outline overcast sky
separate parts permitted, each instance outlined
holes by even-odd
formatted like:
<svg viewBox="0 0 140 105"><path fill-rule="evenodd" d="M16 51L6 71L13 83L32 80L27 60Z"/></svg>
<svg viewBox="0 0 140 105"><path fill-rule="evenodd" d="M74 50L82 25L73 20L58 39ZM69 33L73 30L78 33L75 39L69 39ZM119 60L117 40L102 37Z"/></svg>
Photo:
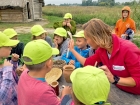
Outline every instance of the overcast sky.
<svg viewBox="0 0 140 105"><path fill-rule="evenodd" d="M82 0L45 0L45 4L58 4L56 5L67 3L82 3ZM131 1L133 0L115 0L115 2L126 2ZM92 0L95 1L97 0Z"/></svg>

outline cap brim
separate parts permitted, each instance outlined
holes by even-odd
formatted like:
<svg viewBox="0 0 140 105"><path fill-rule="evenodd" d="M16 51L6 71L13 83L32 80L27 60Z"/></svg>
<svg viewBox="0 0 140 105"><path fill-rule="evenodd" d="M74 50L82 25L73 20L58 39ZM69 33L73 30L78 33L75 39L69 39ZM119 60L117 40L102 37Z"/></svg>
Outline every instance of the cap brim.
<svg viewBox="0 0 140 105"><path fill-rule="evenodd" d="M73 35L73 37L79 37L77 38L83 37L84 39L84 36L77 35Z"/></svg>
<svg viewBox="0 0 140 105"><path fill-rule="evenodd" d="M58 55L59 54L59 50L56 48L52 48L52 55Z"/></svg>
<svg viewBox="0 0 140 105"><path fill-rule="evenodd" d="M10 40L3 46L14 46L18 44L19 42L19 40Z"/></svg>
<svg viewBox="0 0 140 105"><path fill-rule="evenodd" d="M39 32L33 36L38 36L48 31L45 30L40 32Z"/></svg>

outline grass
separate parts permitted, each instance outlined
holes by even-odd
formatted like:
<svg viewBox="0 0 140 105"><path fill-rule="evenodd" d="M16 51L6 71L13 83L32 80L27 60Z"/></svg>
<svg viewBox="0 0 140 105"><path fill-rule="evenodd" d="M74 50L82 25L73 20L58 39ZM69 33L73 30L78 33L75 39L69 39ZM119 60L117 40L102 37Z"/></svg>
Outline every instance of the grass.
<svg viewBox="0 0 140 105"><path fill-rule="evenodd" d="M53 28L53 26L54 22L61 21L63 18L55 16L51 16L43 15L43 18L48 20L49 23L43 26L44 27L49 28Z"/></svg>

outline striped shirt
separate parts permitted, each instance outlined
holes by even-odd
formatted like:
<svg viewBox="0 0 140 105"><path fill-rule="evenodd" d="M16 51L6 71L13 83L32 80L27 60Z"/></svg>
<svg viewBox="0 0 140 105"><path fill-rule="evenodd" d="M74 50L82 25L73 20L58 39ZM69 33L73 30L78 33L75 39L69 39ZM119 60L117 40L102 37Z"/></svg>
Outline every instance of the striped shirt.
<svg viewBox="0 0 140 105"><path fill-rule="evenodd" d="M0 68L0 105L18 105L17 102L17 83L16 83L14 78L13 75L13 67L11 66L6 66L2 68Z"/></svg>

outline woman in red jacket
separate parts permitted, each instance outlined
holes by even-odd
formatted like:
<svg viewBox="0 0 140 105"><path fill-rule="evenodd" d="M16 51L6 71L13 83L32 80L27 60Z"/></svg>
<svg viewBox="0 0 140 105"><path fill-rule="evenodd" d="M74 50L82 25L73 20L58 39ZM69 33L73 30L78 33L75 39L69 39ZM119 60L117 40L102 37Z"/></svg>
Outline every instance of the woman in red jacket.
<svg viewBox="0 0 140 105"><path fill-rule="evenodd" d="M97 49L95 54L92 56L88 58L85 58L79 55L74 49L74 41L71 41L70 44L70 50L80 62L82 64L85 66L88 65L92 65L94 66L96 62L104 64L100 68L104 70L106 75L107 76L109 81L114 84L119 88L127 92L140 95L140 51L138 47L136 45L129 41L119 38L115 35L112 35L111 31L109 26L99 19L91 19L90 21L83 25L84 33L87 42L92 48Z"/></svg>

